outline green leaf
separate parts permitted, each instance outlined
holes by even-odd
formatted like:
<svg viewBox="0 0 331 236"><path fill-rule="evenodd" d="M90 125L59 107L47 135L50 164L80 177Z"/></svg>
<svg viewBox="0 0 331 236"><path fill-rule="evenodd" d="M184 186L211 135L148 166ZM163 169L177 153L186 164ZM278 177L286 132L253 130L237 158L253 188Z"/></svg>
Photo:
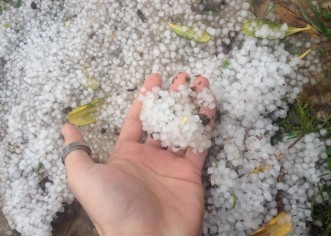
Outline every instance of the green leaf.
<svg viewBox="0 0 331 236"><path fill-rule="evenodd" d="M4 29L6 29L10 28L10 24L6 23L5 23L1 25Z"/></svg>
<svg viewBox="0 0 331 236"><path fill-rule="evenodd" d="M249 19L244 22L242 26L242 33L248 36L254 37L257 38L276 39L283 38L292 34L304 31L312 31L312 27L308 25L304 28L300 28L288 26L287 27L283 24L279 24L268 20L258 19Z"/></svg>
<svg viewBox="0 0 331 236"><path fill-rule="evenodd" d="M230 65L228 60L224 60L223 62L223 66L226 68Z"/></svg>
<svg viewBox="0 0 331 236"><path fill-rule="evenodd" d="M231 209L235 208L237 199L236 195L233 193L232 192L230 200L231 202Z"/></svg>
<svg viewBox="0 0 331 236"><path fill-rule="evenodd" d="M105 100L107 98L100 98L102 99L98 99L94 100L90 103L81 106L74 109L69 113L67 117L70 123L75 124L73 125L81 126L90 124L96 122L97 112L97 108L100 107Z"/></svg>
<svg viewBox="0 0 331 236"><path fill-rule="evenodd" d="M42 163L39 161L36 168L36 173L39 174L41 169L42 169Z"/></svg>
<svg viewBox="0 0 331 236"><path fill-rule="evenodd" d="M327 176L331 174L330 172L327 172L322 174L316 177L321 178L323 178L321 177Z"/></svg>
<svg viewBox="0 0 331 236"><path fill-rule="evenodd" d="M208 42L210 39L210 35L206 32L201 30L197 31L192 27L189 27L171 23L172 22L169 22L167 23L171 30L180 36L188 39L203 43Z"/></svg>

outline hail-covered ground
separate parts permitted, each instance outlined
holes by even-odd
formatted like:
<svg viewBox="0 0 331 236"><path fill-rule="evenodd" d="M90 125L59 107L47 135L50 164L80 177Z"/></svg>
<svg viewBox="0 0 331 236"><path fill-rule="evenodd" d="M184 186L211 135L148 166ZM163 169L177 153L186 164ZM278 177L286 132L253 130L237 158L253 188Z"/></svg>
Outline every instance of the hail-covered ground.
<svg viewBox="0 0 331 236"><path fill-rule="evenodd" d="M270 140L279 128L274 121L287 115L288 102L293 102L300 92L303 84L313 82L304 76L304 72L320 70L313 51L304 61L286 51L281 40L259 40L243 36L240 31L245 19L254 17L250 11L248 1L222 1L221 10L216 12L203 12L198 9L192 10L191 1L105 0L82 1L72 0L51 1L25 0L19 8L8 5L0 17L0 153L0 192L2 209L11 227L24 235L51 235L51 223L57 212L63 210L63 205L72 201L73 197L68 188L65 171L60 159L63 141L60 135L60 127L66 120L66 115L71 109L97 98L107 97L106 103L101 107L97 122L80 128L93 150L95 158L105 162L115 142L128 108L145 77L150 73L160 71L164 78L171 78L177 71L184 71L192 75L201 74L208 78L215 96L219 116L212 134L212 145L205 170L209 177L206 183L206 205L204 235L247 235L277 215L279 208L290 214L294 225L292 235L308 235L304 221L310 218L309 208L314 185L325 168L319 164L321 159L326 158L325 147L318 134L309 134L290 149L291 140L272 144ZM199 43L179 37L168 28L167 20L207 31L212 36L208 43ZM311 43L298 45L303 52ZM140 9L146 20L136 13Z"/></svg>

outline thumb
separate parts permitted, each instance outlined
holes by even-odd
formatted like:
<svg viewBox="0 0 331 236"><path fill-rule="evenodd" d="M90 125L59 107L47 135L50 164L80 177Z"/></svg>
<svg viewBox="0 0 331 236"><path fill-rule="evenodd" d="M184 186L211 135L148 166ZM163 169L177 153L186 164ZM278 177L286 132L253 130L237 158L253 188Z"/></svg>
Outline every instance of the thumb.
<svg viewBox="0 0 331 236"><path fill-rule="evenodd" d="M72 151L66 156L64 160L68 179L69 185L75 185L77 180L85 179L84 177L88 170L94 163L91 158L85 150L77 149ZM62 128L62 133L64 137L64 147L71 143L78 142L85 142L83 137L80 131L74 126L70 124L65 124Z"/></svg>

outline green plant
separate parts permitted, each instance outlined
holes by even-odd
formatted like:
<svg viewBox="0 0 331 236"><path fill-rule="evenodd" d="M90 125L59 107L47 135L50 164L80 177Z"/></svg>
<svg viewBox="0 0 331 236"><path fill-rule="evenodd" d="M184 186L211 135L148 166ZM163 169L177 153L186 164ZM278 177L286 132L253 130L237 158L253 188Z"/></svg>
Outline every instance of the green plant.
<svg viewBox="0 0 331 236"><path fill-rule="evenodd" d="M331 146L328 146L326 151L327 151L328 158L327 159L327 170L331 172Z"/></svg>
<svg viewBox="0 0 331 236"><path fill-rule="evenodd" d="M287 133L290 138L296 138L309 133L316 132L320 129L318 119L313 113L311 108L308 104L304 104L300 99L297 99L294 103L292 108L288 115L285 119L281 120L280 125L283 129L283 133Z"/></svg>
<svg viewBox="0 0 331 236"><path fill-rule="evenodd" d="M304 11L301 4L300 5L301 12L306 21L310 23L314 28L316 30L322 35L328 38L329 39L331 39L331 29L327 24L327 22L331 20L331 10L329 7L325 8L323 7L319 4L315 4L310 0L306 0L306 2L310 10L313 14L313 16L309 17L307 12Z"/></svg>
<svg viewBox="0 0 331 236"><path fill-rule="evenodd" d="M311 211L312 220L307 222L310 228L310 235L318 235L329 236L331 233L331 186L326 183L321 181L321 182L317 184L315 189L315 193L312 197L312 207L307 209ZM328 175L331 175L331 172L328 172L320 176L321 177ZM331 158L331 156L328 157Z"/></svg>
<svg viewBox="0 0 331 236"><path fill-rule="evenodd" d="M290 107L287 117L278 121L281 129L275 138L280 141L285 134L291 138L296 138L296 140L288 147L289 149L295 145L306 134L319 131L321 129L325 129L328 133L323 137L329 137L331 132L331 114L329 117L322 119L317 117L311 106L299 99L297 99ZM311 207L303 209L311 211L311 220L305 221L308 226L310 231L310 235L323 236L331 235L331 189L330 180L326 180L326 176L331 174L331 147L327 147L326 151L328 156L325 161L326 167L326 172L320 176L320 181L315 187L313 196L311 198Z"/></svg>
<svg viewBox="0 0 331 236"><path fill-rule="evenodd" d="M22 5L22 0L0 0L0 15L10 6L12 6L18 8Z"/></svg>

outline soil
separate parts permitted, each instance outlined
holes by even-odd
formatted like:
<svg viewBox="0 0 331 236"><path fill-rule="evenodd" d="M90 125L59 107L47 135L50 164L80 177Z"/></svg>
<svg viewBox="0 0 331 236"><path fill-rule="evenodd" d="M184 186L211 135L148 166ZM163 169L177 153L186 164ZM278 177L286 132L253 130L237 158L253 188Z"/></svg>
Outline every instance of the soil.
<svg viewBox="0 0 331 236"><path fill-rule="evenodd" d="M15 231L11 230L5 217L2 212L1 210L0 212L0 235L5 236L19 236L20 234Z"/></svg>
<svg viewBox="0 0 331 236"><path fill-rule="evenodd" d="M85 211L76 199L72 204L66 206L63 213L58 213L56 219L52 223L53 230L52 235L55 236L99 236L92 222Z"/></svg>

